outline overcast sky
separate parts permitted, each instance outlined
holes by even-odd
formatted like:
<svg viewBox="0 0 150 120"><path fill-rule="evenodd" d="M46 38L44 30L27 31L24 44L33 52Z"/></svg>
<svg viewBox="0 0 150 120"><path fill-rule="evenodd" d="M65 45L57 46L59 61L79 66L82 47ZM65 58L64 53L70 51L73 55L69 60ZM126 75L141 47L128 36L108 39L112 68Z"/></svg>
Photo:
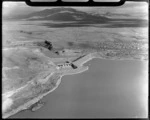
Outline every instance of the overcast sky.
<svg viewBox="0 0 150 120"><path fill-rule="evenodd" d="M110 12L114 13L129 14L135 16L133 15L140 16L143 14L148 14L148 3L144 2L126 2L123 6L115 7L73 7L73 8L83 11L97 13L103 13ZM49 8L53 8L51 7L33 7L27 6L25 2L3 2L3 10L2 8L3 12L2 11L3 15L18 14L26 14L36 11L38 11Z"/></svg>

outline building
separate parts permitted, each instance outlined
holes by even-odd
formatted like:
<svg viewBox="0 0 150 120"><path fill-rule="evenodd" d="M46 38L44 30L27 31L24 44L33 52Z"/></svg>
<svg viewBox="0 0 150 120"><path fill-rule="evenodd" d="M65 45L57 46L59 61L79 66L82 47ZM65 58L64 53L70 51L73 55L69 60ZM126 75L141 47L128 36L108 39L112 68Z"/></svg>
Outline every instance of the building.
<svg viewBox="0 0 150 120"><path fill-rule="evenodd" d="M62 64L60 64L56 65L60 68L70 68L77 69L77 66L72 63L70 63L67 61L66 63Z"/></svg>

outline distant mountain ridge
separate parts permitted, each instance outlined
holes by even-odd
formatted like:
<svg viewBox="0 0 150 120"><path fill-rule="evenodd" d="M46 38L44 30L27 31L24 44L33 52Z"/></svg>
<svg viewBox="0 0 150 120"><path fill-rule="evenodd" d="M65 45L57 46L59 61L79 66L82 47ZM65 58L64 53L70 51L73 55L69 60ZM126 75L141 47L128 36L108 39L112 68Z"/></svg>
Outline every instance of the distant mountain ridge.
<svg viewBox="0 0 150 120"><path fill-rule="evenodd" d="M122 14L117 14L109 12L107 12L103 14L96 14L80 11L73 8L59 7L61 8L55 8L47 9L32 13L24 15L19 15L7 18L3 17L3 20L8 20L13 21L11 20L18 21L48 21L45 23L39 23L38 25L49 27L59 28L68 27L82 27L97 26L101 25L101 27L115 28L118 27L118 28L123 27L147 27L148 25L148 21L144 19L141 19L131 18L130 15ZM123 18L121 17L124 16Z"/></svg>
<svg viewBox="0 0 150 120"><path fill-rule="evenodd" d="M109 18L103 16L97 15L93 15L89 13L76 10L77 9L69 8L53 8L51 9L47 9L36 12L30 13L32 14L23 15L19 15L11 18L11 19L18 20L44 20L61 21L89 21L93 22L95 21L104 22L109 20Z"/></svg>

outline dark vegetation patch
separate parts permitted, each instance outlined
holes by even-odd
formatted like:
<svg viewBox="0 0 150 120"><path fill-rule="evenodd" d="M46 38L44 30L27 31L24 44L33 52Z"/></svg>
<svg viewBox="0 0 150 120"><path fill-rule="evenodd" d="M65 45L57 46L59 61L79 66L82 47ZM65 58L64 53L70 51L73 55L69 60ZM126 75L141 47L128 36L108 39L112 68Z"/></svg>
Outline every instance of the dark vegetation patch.
<svg viewBox="0 0 150 120"><path fill-rule="evenodd" d="M68 46L71 46L69 47L74 46L74 42L67 42Z"/></svg>
<svg viewBox="0 0 150 120"><path fill-rule="evenodd" d="M130 27L147 27L148 25L148 21L146 20L129 19L113 19L110 21L101 22L99 21L77 21L70 23L62 23L56 24L52 23L48 23L38 24L40 25L54 28L58 28L71 27L88 27L92 26L96 27L109 28L115 28Z"/></svg>
<svg viewBox="0 0 150 120"><path fill-rule="evenodd" d="M26 31L20 30L20 33L32 34L34 34L32 32L28 32Z"/></svg>
<svg viewBox="0 0 150 120"><path fill-rule="evenodd" d="M43 42L43 41L41 42L37 42L36 45L42 47L49 49L47 50L52 50L53 48L53 46L51 42L46 40Z"/></svg>
<svg viewBox="0 0 150 120"><path fill-rule="evenodd" d="M81 43L79 44L78 45L78 46L84 49L92 48L94 46L89 45L91 44L85 43Z"/></svg>
<svg viewBox="0 0 150 120"><path fill-rule="evenodd" d="M82 42L84 43L80 43L75 46L78 47L80 49L92 49L96 50L99 49L97 45L95 45L91 42Z"/></svg>

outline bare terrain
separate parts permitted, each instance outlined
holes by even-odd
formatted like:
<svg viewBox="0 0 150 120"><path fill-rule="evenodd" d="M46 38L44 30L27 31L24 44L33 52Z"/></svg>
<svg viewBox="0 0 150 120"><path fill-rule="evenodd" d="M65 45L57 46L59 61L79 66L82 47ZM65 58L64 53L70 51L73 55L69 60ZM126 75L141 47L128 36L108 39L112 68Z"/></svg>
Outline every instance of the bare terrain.
<svg viewBox="0 0 150 120"><path fill-rule="evenodd" d="M148 61L148 29L145 20L143 25L138 24L140 20L136 21L138 25L133 24L131 19L130 21L132 25L130 27L126 24L118 23L118 26L114 26L115 24L108 25L108 23L101 24L97 21L97 17L93 18L95 23L91 23L91 19L87 20L87 27L85 24L81 26L79 24L81 21L77 24L72 24L68 22L64 21L55 22L46 20L32 20L36 17L26 19L14 21L8 21L4 20L3 23L3 73L3 117L6 118L19 112L25 109L29 109L32 105L38 102L45 96L57 88L61 81L61 76L68 75L77 74L88 70L88 66L84 66L84 62L85 63L95 58L115 60L129 60ZM16 72L12 73L12 68ZM71 24L71 26L67 25Z"/></svg>

